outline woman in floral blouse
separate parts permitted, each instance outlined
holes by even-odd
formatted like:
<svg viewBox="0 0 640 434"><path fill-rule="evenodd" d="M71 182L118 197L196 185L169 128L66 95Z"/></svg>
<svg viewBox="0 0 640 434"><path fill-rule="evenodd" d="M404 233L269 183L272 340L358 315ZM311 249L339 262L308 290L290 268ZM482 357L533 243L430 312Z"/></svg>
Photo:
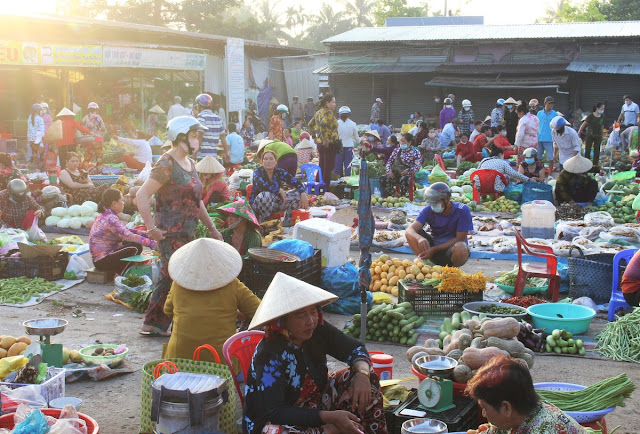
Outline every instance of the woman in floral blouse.
<svg viewBox="0 0 640 434"><path fill-rule="evenodd" d="M133 229L128 229L120 220L117 215L124 210L124 201L121 191L110 187L103 194L99 206L100 215L96 219L91 229L89 240L90 251L95 268L104 271L112 271L122 275L130 263L121 261L121 259L141 254L144 246L154 249L158 246L156 241L150 238L147 233Z"/></svg>
<svg viewBox="0 0 640 434"><path fill-rule="evenodd" d="M331 94L325 94L319 102L319 108L312 119L309 122L308 127L310 132L315 138L315 142L318 146L319 158L319 164L321 168L324 182L328 190L331 180L331 175L335 166L336 154L342 150L342 145L339 140L338 131L338 123L334 114L336 103L335 97Z"/></svg>
<svg viewBox="0 0 640 434"><path fill-rule="evenodd" d="M489 434L578 434L586 432L575 420L553 405L542 401L534 389L532 378L528 368L515 359L504 356L499 356L492 359L477 371L473 378L467 383L466 394L478 402L483 410L483 414L491 424L487 432Z"/></svg>
<svg viewBox="0 0 640 434"><path fill-rule="evenodd" d="M240 131L239 134L243 139L246 149L252 145L255 134L255 130L252 124L250 119L245 119L243 126Z"/></svg>
<svg viewBox="0 0 640 434"><path fill-rule="evenodd" d="M321 307L335 301L338 297L324 290L282 273L277 273L267 291L250 324L250 329L266 326L265 336L256 349L246 381L243 433L260 434L270 424L285 425L289 433L326 434L345 433L349 434L366 433L386 434L387 430L378 378L371 368L371 362L367 350L359 341L344 334L335 327L324 321ZM329 374L327 366L327 354L350 366Z"/></svg>
<svg viewBox="0 0 640 434"><path fill-rule="evenodd" d="M103 154L103 136L107 129L105 124L98 112L99 108L98 104L94 102L90 102L88 105L89 114L85 115L82 121L83 126L91 131L94 138L93 142L85 145L86 148L84 161L86 169L90 163L95 154L96 166L100 166L102 164Z"/></svg>
<svg viewBox="0 0 640 434"><path fill-rule="evenodd" d="M396 196L395 186L400 186L400 197L407 196L412 175L421 169L421 156L419 151L413 146L414 142L413 134L406 133L401 136L399 147L395 148L388 160L386 166L386 176L381 178L382 187L384 191L383 193L386 197L391 196Z"/></svg>
<svg viewBox="0 0 640 434"><path fill-rule="evenodd" d="M300 208L308 209L308 200L304 187L300 181L293 177L283 169L276 167L277 163L276 153L272 150L265 150L261 158L262 166L254 171L251 194L249 200L251 207L255 212L260 222L266 221L272 213L287 212ZM289 191L285 191L285 183L295 187L295 190Z"/></svg>
<svg viewBox="0 0 640 434"><path fill-rule="evenodd" d="M9 182L13 179L21 179L25 180L22 176L20 171L13 163L12 159L11 154L7 153L0 153L0 191L7 189Z"/></svg>
<svg viewBox="0 0 640 434"><path fill-rule="evenodd" d="M222 240L222 236L215 227L202 200L202 184L198 177L195 164L189 157L199 150L200 145L198 133L205 128L195 118L188 116L179 116L172 119L168 125L167 135L172 144L170 150L163 154L153 168L149 177L137 193L136 198L140 214L144 221L149 235L158 242L158 249L161 255L161 278L155 288L140 334L154 336L169 336L168 328L172 320L162 311L172 282L167 269L169 259L176 250L194 239L196 227L200 220L207 228L212 238ZM150 202L151 195L155 195L155 216L151 215Z"/></svg>

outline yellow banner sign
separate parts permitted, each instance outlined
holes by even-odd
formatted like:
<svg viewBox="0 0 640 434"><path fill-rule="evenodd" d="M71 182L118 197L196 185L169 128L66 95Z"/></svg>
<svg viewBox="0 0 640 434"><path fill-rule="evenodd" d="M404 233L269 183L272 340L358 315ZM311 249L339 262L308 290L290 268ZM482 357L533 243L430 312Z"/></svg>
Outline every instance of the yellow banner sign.
<svg viewBox="0 0 640 434"><path fill-rule="evenodd" d="M40 44L33 42L9 41L0 41L0 64L19 65L69 66L74 67L102 67L102 46L88 46L56 44Z"/></svg>

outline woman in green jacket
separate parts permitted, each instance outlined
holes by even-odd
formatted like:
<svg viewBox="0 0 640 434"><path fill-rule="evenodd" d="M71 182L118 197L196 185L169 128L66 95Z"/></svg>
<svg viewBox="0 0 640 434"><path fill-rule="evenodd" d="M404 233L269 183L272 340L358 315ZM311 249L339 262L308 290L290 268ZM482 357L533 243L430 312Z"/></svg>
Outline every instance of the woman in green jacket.
<svg viewBox="0 0 640 434"><path fill-rule="evenodd" d="M234 247L245 260L248 256L248 249L262 246L262 239L260 233L260 227L257 219L249 203L242 199L235 202L219 207L218 210L223 217L227 220L229 227L222 230L221 233L224 242Z"/></svg>

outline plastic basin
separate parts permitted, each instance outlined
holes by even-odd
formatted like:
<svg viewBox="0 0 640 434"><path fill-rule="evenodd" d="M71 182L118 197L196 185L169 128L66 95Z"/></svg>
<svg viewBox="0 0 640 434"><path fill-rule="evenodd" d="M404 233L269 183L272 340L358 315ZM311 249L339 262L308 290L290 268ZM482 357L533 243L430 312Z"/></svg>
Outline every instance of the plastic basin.
<svg viewBox="0 0 640 434"><path fill-rule="evenodd" d="M86 422L87 430L87 434L98 434L100 430L97 422L92 418L82 413L78 413L79 418ZM9 429L13 429L15 426L14 421L14 417L15 413L9 413L0 417L0 428ZM50 416L56 419L60 417L62 411L61 409L47 408L43 408L39 410L46 416Z"/></svg>
<svg viewBox="0 0 640 434"><path fill-rule="evenodd" d="M97 365L104 364L109 366L114 367L118 366L126 357L129 351L128 347L123 353L117 355L109 356L105 356L101 355L97 356L92 356L95 349L99 347L105 348L116 348L120 345L108 344L101 344L99 345L93 345L85 347L80 350L80 355L86 365Z"/></svg>
<svg viewBox="0 0 640 434"><path fill-rule="evenodd" d="M573 334L581 334L588 330L591 320L596 314L595 310L588 307L564 303L544 303L530 306L527 310L533 321L534 328L540 328L545 329L549 332L555 329L563 329Z"/></svg>
<svg viewBox="0 0 640 434"><path fill-rule="evenodd" d="M586 412L572 411L565 411L565 413L581 424L593 422L600 420L609 413L615 410L616 407L611 407L606 409L595 411ZM585 389L585 386L570 383L552 382L534 383L534 389L539 389L557 391L572 391Z"/></svg>

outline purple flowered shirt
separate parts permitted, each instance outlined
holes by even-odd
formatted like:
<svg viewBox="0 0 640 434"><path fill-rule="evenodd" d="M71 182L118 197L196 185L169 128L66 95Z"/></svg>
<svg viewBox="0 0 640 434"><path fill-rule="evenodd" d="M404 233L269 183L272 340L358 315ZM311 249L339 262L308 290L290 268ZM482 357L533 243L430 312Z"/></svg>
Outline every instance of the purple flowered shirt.
<svg viewBox="0 0 640 434"><path fill-rule="evenodd" d="M155 240L149 238L145 232L127 228L119 219L117 215L110 209L107 209L97 217L92 227L89 239L90 251L94 262L102 259L110 253L123 247L123 242L127 241L137 243L153 249L157 247Z"/></svg>

